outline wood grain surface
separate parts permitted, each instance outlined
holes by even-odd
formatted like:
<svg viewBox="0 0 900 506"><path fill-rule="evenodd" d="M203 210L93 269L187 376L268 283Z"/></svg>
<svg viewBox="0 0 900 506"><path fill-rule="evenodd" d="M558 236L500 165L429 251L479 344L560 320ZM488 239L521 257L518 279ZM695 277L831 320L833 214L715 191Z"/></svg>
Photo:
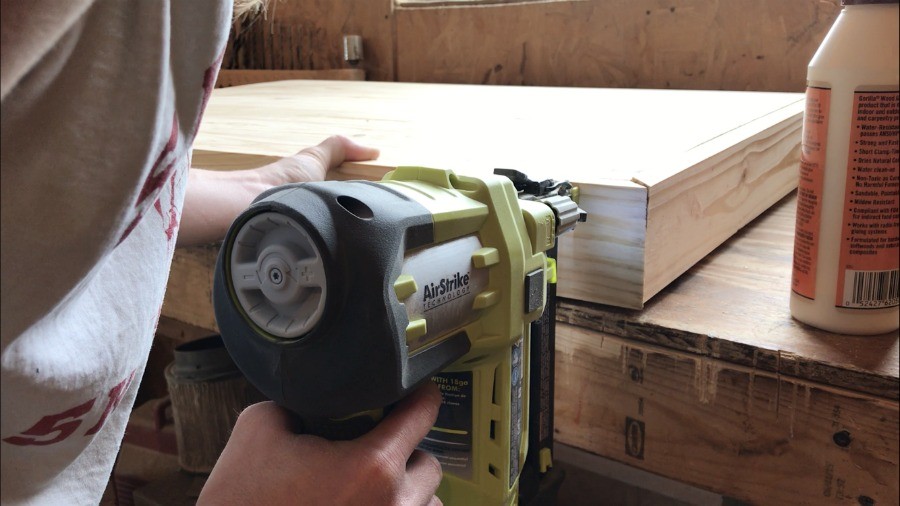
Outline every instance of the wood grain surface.
<svg viewBox="0 0 900 506"><path fill-rule="evenodd" d="M500 5L479 5L411 6L407 0L282 0L270 3L270 10L234 37L224 62L226 68L263 69L330 69L343 67L341 37L349 33L362 36L366 55L361 65L371 80L516 85L796 91L804 91L807 64L840 11L840 0L813 0L805 1L759 0L750 4L745 0L569 0L505 2Z"/></svg>
<svg viewBox="0 0 900 506"><path fill-rule="evenodd" d="M696 265L646 305L641 312L571 300L561 301L558 311L559 319L586 329L626 337L630 340L720 360L727 363L875 396L896 402L900 396L898 377L900 345L897 332L876 336L846 336L822 331L793 320L789 312L789 300L794 218L796 199L792 194Z"/></svg>
<svg viewBox="0 0 900 506"><path fill-rule="evenodd" d="M640 339L625 338L562 323L557 326L556 413L556 441L756 505L896 504L898 489L898 400L890 400L752 367L738 365L713 356L675 350Z"/></svg>
<svg viewBox="0 0 900 506"><path fill-rule="evenodd" d="M331 133L341 133L382 150L379 161L347 164L329 176L336 179L377 179L397 165L417 165L451 169L466 175L484 175L499 167L519 169L534 179L568 179L582 187L582 205L591 218L564 242L560 292L570 298L638 308L679 274L794 187L802 96L796 94L695 91L604 89L320 81L284 81L214 90L195 144L194 166L227 170L257 165L316 143Z"/></svg>

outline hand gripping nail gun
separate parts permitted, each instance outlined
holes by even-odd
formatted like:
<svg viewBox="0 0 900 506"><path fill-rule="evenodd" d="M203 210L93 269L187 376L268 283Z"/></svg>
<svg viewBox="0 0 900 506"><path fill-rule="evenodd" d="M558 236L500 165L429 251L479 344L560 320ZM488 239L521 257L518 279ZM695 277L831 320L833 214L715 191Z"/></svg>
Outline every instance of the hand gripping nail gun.
<svg viewBox="0 0 900 506"><path fill-rule="evenodd" d="M351 439L372 428L383 411L428 379L440 385L444 400L435 425L419 447L437 456L445 473L437 494L446 505L545 503L562 481L551 465L555 252L558 236L587 218L575 201L571 184L552 181L534 182L516 171L500 170L485 178L461 177L450 171L400 166L379 182L337 181L284 185L263 193L233 222L220 251L214 280L214 303L217 322L228 350L249 381L268 397L297 415L300 431L334 439Z"/></svg>

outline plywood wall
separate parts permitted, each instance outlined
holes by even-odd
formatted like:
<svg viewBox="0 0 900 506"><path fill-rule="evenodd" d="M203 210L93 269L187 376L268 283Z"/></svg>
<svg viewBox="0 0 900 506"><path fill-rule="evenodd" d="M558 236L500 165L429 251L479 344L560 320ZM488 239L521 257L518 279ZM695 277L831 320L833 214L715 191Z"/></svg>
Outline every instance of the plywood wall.
<svg viewBox="0 0 900 506"><path fill-rule="evenodd" d="M361 64L370 80L431 82L574 86L799 91L805 87L806 65L841 9L837 0L572 0L455 7L398 7L393 0L270 0L268 13L241 36L237 58L226 58L226 65L235 68L318 69L349 67L342 59L342 35L360 34L365 42L365 59Z"/></svg>

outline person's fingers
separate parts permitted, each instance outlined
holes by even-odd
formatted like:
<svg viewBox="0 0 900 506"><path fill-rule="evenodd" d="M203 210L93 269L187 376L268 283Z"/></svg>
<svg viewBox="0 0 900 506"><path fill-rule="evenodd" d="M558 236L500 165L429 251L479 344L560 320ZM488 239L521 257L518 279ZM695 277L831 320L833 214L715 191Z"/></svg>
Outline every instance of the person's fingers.
<svg viewBox="0 0 900 506"><path fill-rule="evenodd" d="M306 156L311 158L325 169L329 170L337 167L345 161L358 161L374 159L378 157L379 153L377 149L360 145L346 137L338 135L334 135L326 139L317 145L303 150L298 153L298 156Z"/></svg>
<svg viewBox="0 0 900 506"><path fill-rule="evenodd" d="M441 465L435 457L428 453L421 450L415 450L411 456L407 463L407 482L410 486L409 495L409 503L414 504L432 504L435 492L440 484L442 477L442 472Z"/></svg>
<svg viewBox="0 0 900 506"><path fill-rule="evenodd" d="M260 454L248 453L246 449L263 450L274 447L282 447L284 442L288 441L290 421L288 413L273 402L269 401L251 405L244 409L238 417L228 441L221 454L207 481L209 487L205 487L198 502L202 504L219 502L209 497L229 498L229 503L240 503L239 497L254 497L261 493L262 483L252 479L234 480L232 475L238 462L256 469L260 457L264 458L267 465L273 465L277 471L269 473L270 477L276 475L279 470L290 469L283 464L285 460L282 455Z"/></svg>
<svg viewBox="0 0 900 506"><path fill-rule="evenodd" d="M246 407L239 415L235 425L246 425L249 427L265 427L268 429L275 429L283 431L290 431L292 424L289 412L278 406L273 401L264 401Z"/></svg>
<svg viewBox="0 0 900 506"><path fill-rule="evenodd" d="M361 145L350 139L342 136L336 136L342 144L344 155L344 161L359 161L372 160L378 158L380 151L376 148Z"/></svg>
<svg viewBox="0 0 900 506"><path fill-rule="evenodd" d="M421 440L431 429L436 419L441 402L441 393L437 386L430 381L426 381L424 385L420 387L398 403L385 418L371 431L358 439L363 444L370 445L378 451L386 451L402 455L404 460L408 458Z"/></svg>

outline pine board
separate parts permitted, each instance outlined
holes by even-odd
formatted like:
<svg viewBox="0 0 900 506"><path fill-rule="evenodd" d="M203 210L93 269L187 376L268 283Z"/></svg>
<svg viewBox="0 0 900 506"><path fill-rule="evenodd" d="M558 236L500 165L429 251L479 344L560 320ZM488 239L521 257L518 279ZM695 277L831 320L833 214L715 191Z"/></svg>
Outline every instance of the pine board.
<svg viewBox="0 0 900 506"><path fill-rule="evenodd" d="M334 81L283 81L214 90L195 144L193 166L226 170L255 166L339 133L382 149L382 156L375 162L346 164L330 177L377 179L396 165L420 165L451 169L465 175L483 175L498 167L515 168L535 177L567 178L580 186L589 220L562 241L559 290L562 297L640 309L647 300L746 223L790 191L795 184L803 98L800 94L703 91L530 87Z"/></svg>

